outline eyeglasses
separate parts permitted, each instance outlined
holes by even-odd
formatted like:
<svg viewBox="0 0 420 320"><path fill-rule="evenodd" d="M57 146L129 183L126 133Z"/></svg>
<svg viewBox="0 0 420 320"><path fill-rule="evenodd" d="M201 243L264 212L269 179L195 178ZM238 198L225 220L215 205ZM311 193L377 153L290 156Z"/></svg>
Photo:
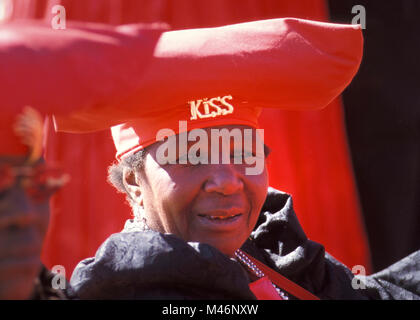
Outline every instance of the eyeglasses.
<svg viewBox="0 0 420 320"><path fill-rule="evenodd" d="M7 193L7 191L17 184L21 185L29 197L30 196L35 202L41 202L45 201L66 184L70 181L70 176L62 171L60 168L44 164L40 164L35 166L13 166L9 164L0 164L0 198Z"/></svg>

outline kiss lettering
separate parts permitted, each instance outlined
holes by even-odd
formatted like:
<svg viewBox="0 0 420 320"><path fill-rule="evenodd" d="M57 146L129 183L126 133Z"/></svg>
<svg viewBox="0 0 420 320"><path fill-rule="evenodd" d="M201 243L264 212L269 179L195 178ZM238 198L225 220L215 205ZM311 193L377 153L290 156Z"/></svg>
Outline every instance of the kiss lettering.
<svg viewBox="0 0 420 320"><path fill-rule="evenodd" d="M195 120L205 118L217 117L218 116L230 114L234 112L234 107L229 103L225 100L231 100L234 98L230 95L221 97L217 97L210 99L206 98L194 101L189 101L191 112L191 116L190 120ZM200 111L200 107L202 107L202 111Z"/></svg>

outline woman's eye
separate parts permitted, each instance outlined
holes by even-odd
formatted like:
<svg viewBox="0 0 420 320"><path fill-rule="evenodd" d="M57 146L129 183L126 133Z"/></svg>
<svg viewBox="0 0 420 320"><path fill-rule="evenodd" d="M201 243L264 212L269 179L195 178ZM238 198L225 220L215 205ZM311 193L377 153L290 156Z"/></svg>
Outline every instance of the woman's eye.
<svg viewBox="0 0 420 320"><path fill-rule="evenodd" d="M189 159L188 154L186 154L181 156L177 159L176 163L182 165L188 166L192 165Z"/></svg>
<svg viewBox="0 0 420 320"><path fill-rule="evenodd" d="M208 153L202 152L203 153L198 152L197 154L193 153L189 153L178 158L177 163L182 165L189 166L194 166L202 164L209 164L211 160Z"/></svg>
<svg viewBox="0 0 420 320"><path fill-rule="evenodd" d="M188 162L188 155L186 154L181 156L180 156L177 161L180 164L187 164Z"/></svg>
<svg viewBox="0 0 420 320"><path fill-rule="evenodd" d="M231 154L231 158L235 159L239 159L239 160L243 158L243 154L242 151L236 151L238 152L233 152L235 153Z"/></svg>
<svg viewBox="0 0 420 320"><path fill-rule="evenodd" d="M254 153L250 151L235 151L232 155L231 153L231 158L238 160L244 160L246 159L255 157Z"/></svg>
<svg viewBox="0 0 420 320"><path fill-rule="evenodd" d="M255 153L251 151L247 151L245 152L244 153L244 158L251 158L255 157Z"/></svg>

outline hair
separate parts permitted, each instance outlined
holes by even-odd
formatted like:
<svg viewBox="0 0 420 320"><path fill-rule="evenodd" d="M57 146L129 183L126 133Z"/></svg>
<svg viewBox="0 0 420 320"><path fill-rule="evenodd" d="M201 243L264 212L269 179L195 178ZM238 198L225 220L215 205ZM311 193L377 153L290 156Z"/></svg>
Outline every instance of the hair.
<svg viewBox="0 0 420 320"><path fill-rule="evenodd" d="M135 204L128 191L125 187L123 181L123 172L125 168L133 172L137 170L142 170L144 167L144 163L147 152L145 149L143 149L123 159L119 162L115 162L108 167L108 175L107 179L110 184L117 189L118 192L126 195L126 199L129 204L135 213Z"/></svg>

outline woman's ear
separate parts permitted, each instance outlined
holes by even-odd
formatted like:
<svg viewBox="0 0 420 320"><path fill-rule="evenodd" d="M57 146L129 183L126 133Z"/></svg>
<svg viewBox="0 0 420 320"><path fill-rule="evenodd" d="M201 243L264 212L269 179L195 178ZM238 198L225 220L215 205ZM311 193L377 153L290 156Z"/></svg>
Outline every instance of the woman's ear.
<svg viewBox="0 0 420 320"><path fill-rule="evenodd" d="M123 184L127 192L132 200L137 204L142 207L143 205L143 199L140 186L139 185L137 181L135 172L132 169L125 167L123 169Z"/></svg>

